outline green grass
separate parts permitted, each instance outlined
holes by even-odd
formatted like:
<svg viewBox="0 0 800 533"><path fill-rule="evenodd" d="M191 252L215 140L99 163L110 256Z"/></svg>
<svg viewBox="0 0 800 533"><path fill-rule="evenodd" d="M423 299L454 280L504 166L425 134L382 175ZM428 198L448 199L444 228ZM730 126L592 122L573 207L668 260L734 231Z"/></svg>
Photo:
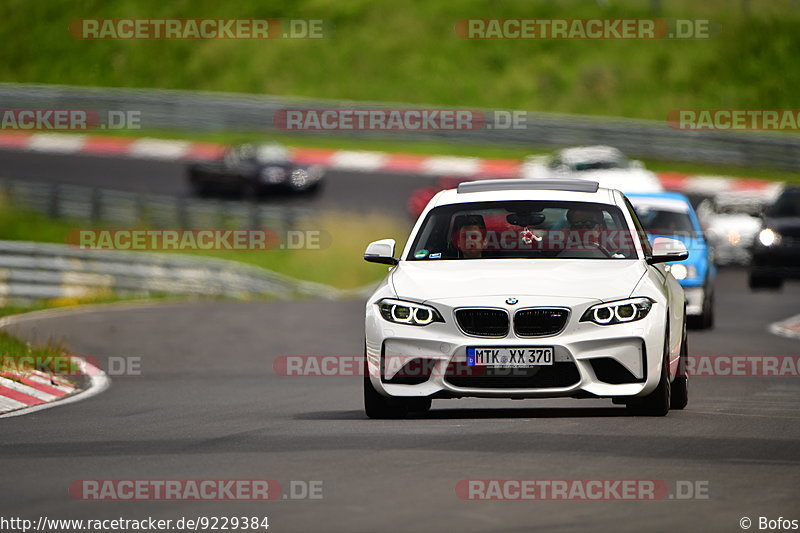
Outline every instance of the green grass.
<svg viewBox="0 0 800 533"><path fill-rule="evenodd" d="M410 231L411 221L374 213L361 214L331 211L322 213L309 219L298 222L295 229L300 230L321 231L323 246L319 249L275 250L259 251L241 250L174 252L169 253L187 253L236 261L272 270L295 278L327 284L342 289L356 289L381 279L386 275L386 268L363 260L364 249L369 242L384 238L393 238L398 241L398 250Z"/></svg>
<svg viewBox="0 0 800 533"><path fill-rule="evenodd" d="M97 296L77 298L73 297L67 297L36 300L24 305L17 304L9 305L4 305L0 307L0 317L4 317L19 314L42 310L65 307L71 307L81 305L109 304L131 300L128 298L111 295L105 296ZM152 294L146 299L151 300L179 300L179 298L165 294Z"/></svg>
<svg viewBox="0 0 800 533"><path fill-rule="evenodd" d="M386 268L363 261L363 252L368 242L382 238L395 238L399 244L403 243L410 229L410 221L376 213L366 214L357 214L334 212L322 212L309 219L297 221L295 229L322 231L325 236L322 241L328 244L320 249L281 249L261 251L181 251L163 253L187 253L237 261L272 270L295 278L322 283L345 289L360 287L380 279L386 274ZM55 220L38 213L8 205L0 200L0 240L22 240L66 244L69 232L80 229L121 229L116 226L93 226L78 220ZM114 301L113 295L99 295L90 301L43 302L45 306ZM138 228L146 229L146 224L138 224Z"/></svg>
<svg viewBox="0 0 800 533"><path fill-rule="evenodd" d="M661 0L662 11L651 11L651 0L616 0L598 3L581 0L463 0L456 2L369 0L275 0L268 3L229 3L206 0L116 0L51 1L7 0L0 5L0 38L3 43L0 81L127 87L152 87L461 106L520 109L664 120L669 110L687 108L796 108L795 88L800 84L800 69L795 55L800 46L800 13L792 0L750 1L746 12L741 0ZM722 30L714 38L701 40L641 41L612 40L602 41L462 40L455 35L454 23L469 17L523 18L654 17L671 18L709 18ZM175 18L188 17L319 18L336 25L333 37L320 40L210 40L206 41L76 40L67 31L69 23L77 18Z"/></svg>
<svg viewBox="0 0 800 533"><path fill-rule="evenodd" d="M79 371L77 366L71 361L68 351L63 343L51 340L30 344L0 330L0 372L23 373L35 369L52 372L57 374L76 375Z"/></svg>

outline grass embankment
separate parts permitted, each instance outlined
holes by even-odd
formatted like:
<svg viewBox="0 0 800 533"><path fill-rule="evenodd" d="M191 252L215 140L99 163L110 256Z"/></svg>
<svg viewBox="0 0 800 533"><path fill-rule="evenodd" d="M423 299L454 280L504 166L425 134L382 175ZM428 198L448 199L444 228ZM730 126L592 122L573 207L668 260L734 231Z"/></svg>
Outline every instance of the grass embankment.
<svg viewBox="0 0 800 533"><path fill-rule="evenodd" d="M661 11L652 10L653 1L617 0L610 2L531 0L437 2L376 0L293 0L231 5L210 0L167 2L152 0L102 0L31 2L27 0L8 0L0 5L0 39L3 43L0 81L224 91L280 95L548 111L664 120L669 110L691 108L796 108L795 88L800 84L800 70L795 55L800 46L800 12L793 1L747 2L723 0L661 0ZM331 38L315 40L77 40L68 33L69 22L82 18L138 18L322 18L336 26ZM455 35L454 26L459 19L476 18L620 18L711 19L720 32L708 40L464 40Z"/></svg>
<svg viewBox="0 0 800 533"><path fill-rule="evenodd" d="M340 288L356 288L380 279L385 275L385 268L364 262L362 256L367 243L382 238L396 238L400 246L406 237L410 222L375 213L365 215L335 212L324 212L308 219L298 221L293 229L321 231L324 236L321 240L326 245L319 249L236 250L173 252L165 253L187 253L237 261L272 270L295 278L327 284ZM53 220L41 214L7 205L0 201L0 240L22 240L65 244L70 231L81 229L93 229L87 223L76 220ZM96 229L119 229L112 226L97 226ZM140 224L137 229L147 229L146 224Z"/></svg>
<svg viewBox="0 0 800 533"><path fill-rule="evenodd" d="M23 341L5 332L0 331L0 374L15 381L15 375L24 374L32 370L39 370L59 374L75 376L80 373L79 368L71 359L65 346L61 343L50 340L31 344Z"/></svg>
<svg viewBox="0 0 800 533"><path fill-rule="evenodd" d="M793 0L763 2L672 0L616 0L609 2L531 0L436 2L421 0L399 3L388 0L289 0L231 7L223 3L199 0L190 3L147 0L30 2L26 0L7 0L0 7L4 62L0 62L0 81L118 87L184 89L435 105L516 109L664 120L673 109L772 109L797 107L794 88L800 84L800 66L795 55L800 46L800 14ZM78 40L69 35L69 23L80 18L137 18L322 18L336 27L331 37L319 40ZM693 40L464 40L455 35L454 24L462 18L623 18L710 19L715 30L712 38ZM271 137L297 146L521 159L538 148L508 148L479 145L287 135ZM796 174L767 169L644 160L654 170L800 181ZM213 140L229 143L264 139L263 135L229 132L193 133L144 130L126 134Z"/></svg>

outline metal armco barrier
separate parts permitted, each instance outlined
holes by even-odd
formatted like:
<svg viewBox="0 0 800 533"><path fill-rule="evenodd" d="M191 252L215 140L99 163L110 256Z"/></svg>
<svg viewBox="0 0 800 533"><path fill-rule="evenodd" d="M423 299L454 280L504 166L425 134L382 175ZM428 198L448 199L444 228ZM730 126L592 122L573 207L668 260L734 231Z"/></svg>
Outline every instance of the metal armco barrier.
<svg viewBox="0 0 800 533"><path fill-rule="evenodd" d="M355 138L389 138L497 144L539 148L601 143L615 146L632 156L672 160L768 167L792 170L800 169L800 136L788 134L720 131L683 131L670 128L665 121L670 109L663 109L664 121L657 121L526 112L526 128L506 129L496 117L508 117L508 111L482 110L487 118L487 127L468 131L332 131L309 133L305 135L344 136ZM121 89L19 84L0 84L0 107L10 109L88 109L103 114L109 111L138 111L142 128L199 131L217 130L269 132L279 131L274 121L277 112L292 109L401 109L424 107L384 103L285 98L271 96L150 89Z"/></svg>
<svg viewBox="0 0 800 533"><path fill-rule="evenodd" d="M134 225L144 223L153 228L207 228L254 229L267 228L277 231L286 231L294 228L296 222L311 213L311 209L277 204L267 205L250 202L211 200L125 192L107 189L33 181L0 179L0 195L12 205L37 211L53 218L67 218L80 220Z"/></svg>
<svg viewBox="0 0 800 533"><path fill-rule="evenodd" d="M352 291L341 291L325 285L297 280L268 270L231 261L182 255L144 252L82 250L65 245L19 241L0 241L0 305L9 302L23 302L61 298L143 297L171 295L242 298L263 296L284 299L296 297L336 298L356 293Z"/></svg>

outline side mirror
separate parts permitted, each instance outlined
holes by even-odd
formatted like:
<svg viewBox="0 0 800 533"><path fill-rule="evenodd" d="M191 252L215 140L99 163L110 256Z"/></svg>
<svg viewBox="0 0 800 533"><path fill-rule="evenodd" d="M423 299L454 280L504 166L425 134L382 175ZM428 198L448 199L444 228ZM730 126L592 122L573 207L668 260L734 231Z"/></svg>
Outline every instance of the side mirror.
<svg viewBox="0 0 800 533"><path fill-rule="evenodd" d="M689 253L685 245L679 240L663 237L657 237L654 241L652 248L652 255L647 260L648 264L653 264L685 260L689 257Z"/></svg>
<svg viewBox="0 0 800 533"><path fill-rule="evenodd" d="M364 260L371 262L392 265L397 265L400 261L394 257L394 253L396 242L394 239L384 239L382 240L375 241L369 244L364 254Z"/></svg>

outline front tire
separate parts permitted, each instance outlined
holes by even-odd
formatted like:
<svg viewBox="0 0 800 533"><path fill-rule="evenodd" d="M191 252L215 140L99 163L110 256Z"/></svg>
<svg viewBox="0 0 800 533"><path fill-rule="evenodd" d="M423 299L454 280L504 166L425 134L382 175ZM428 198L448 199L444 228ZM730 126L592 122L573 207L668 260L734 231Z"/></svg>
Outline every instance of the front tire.
<svg viewBox="0 0 800 533"><path fill-rule="evenodd" d="M700 330L713 328L714 324L714 296L710 288L705 289L707 295L703 302L702 314L698 315L688 316L687 318L688 326L692 329L696 329Z"/></svg>
<svg viewBox="0 0 800 533"><path fill-rule="evenodd" d="M688 403L688 378L687 369L688 349L687 336L684 330L681 348L681 352L679 362L678 371L671 385L670 404L670 409L675 409L680 410L685 408Z"/></svg>
<svg viewBox="0 0 800 533"><path fill-rule="evenodd" d="M387 398L378 393L372 385L368 375L364 377L364 405L366 414L369 418L376 419L396 419L405 417L409 412L401 405L393 403Z"/></svg>
<svg viewBox="0 0 800 533"><path fill-rule="evenodd" d="M667 328L660 380L656 388L648 395L642 398L635 398L628 401L627 406L628 410L634 415L647 416L664 416L668 414L671 403L671 387L669 379L669 346L668 342L669 336L669 328Z"/></svg>
<svg viewBox="0 0 800 533"><path fill-rule="evenodd" d="M404 418L413 412L427 412L431 407L433 401L429 398L387 398L376 391L370 380L368 363L365 356L365 370L363 387L365 412L368 417L374 419L395 419Z"/></svg>

